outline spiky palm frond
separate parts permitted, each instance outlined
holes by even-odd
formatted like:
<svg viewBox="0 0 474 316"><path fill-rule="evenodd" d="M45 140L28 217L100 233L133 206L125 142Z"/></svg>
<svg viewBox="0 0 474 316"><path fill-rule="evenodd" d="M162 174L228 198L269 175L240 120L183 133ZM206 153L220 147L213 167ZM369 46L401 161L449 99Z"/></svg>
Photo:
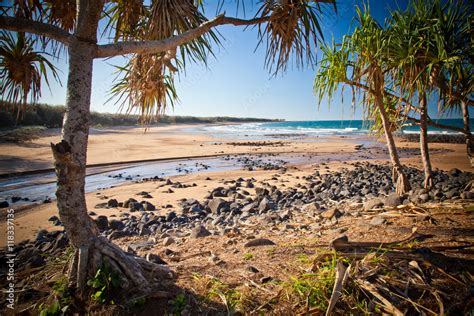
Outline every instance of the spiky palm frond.
<svg viewBox="0 0 474 316"><path fill-rule="evenodd" d="M47 19L51 25L52 24L70 32L74 29L76 17L76 0L44 0L47 14Z"/></svg>
<svg viewBox="0 0 474 316"><path fill-rule="evenodd" d="M104 32L108 32L113 35L114 41L125 40L130 40L134 38L143 38L144 27L139 27L139 23L144 21L145 18L148 13L147 9L144 5L142 0L113 0L106 4L103 12L108 19Z"/></svg>
<svg viewBox="0 0 474 316"><path fill-rule="evenodd" d="M330 102L340 85L345 83L348 78L348 73L350 70L350 55L348 50L346 41L339 45L336 45L333 38L332 44L326 43L322 43L320 46L321 53L321 58L318 64L318 69L313 84L313 90L319 101L319 106L326 95Z"/></svg>
<svg viewBox="0 0 474 316"><path fill-rule="evenodd" d="M168 106L174 104L178 99L175 87L175 72L184 71L187 61L207 63L208 56L213 54L212 49L214 44L220 45L219 35L213 31L206 34L181 46L176 50L158 54L151 54L135 55L131 57L127 66L118 68L120 73L118 79L112 90L112 97L116 97L122 108L129 112L136 111L141 113L143 122L148 122L153 114L163 113ZM146 40L161 40L180 34L197 27L207 20L192 0L173 1L169 0L152 1L151 6L146 14L146 20L138 25L138 34L133 35Z"/></svg>
<svg viewBox="0 0 474 316"><path fill-rule="evenodd" d="M318 38L323 38L320 25L320 18L324 13L324 7L317 1L295 0L268 0L263 3L256 16L261 17L270 17L269 22L265 25L259 25L259 45L265 42L266 46L265 66L276 74L281 71L285 71L293 56L296 67L302 68L306 65L312 66L315 61L315 54ZM331 1L320 1L326 4L331 3ZM275 67L274 72L272 67Z"/></svg>
<svg viewBox="0 0 474 316"><path fill-rule="evenodd" d="M59 79L57 71L54 65L45 58L43 54L34 50L35 44L34 40L26 37L20 33L15 37L9 32L0 32L0 94L2 100L7 101L6 104L18 105L18 114L22 112L27 103L29 97L29 102L36 102L41 94L41 86L43 78L49 87L48 76L49 71L57 81Z"/></svg>
<svg viewBox="0 0 474 316"><path fill-rule="evenodd" d="M116 102L120 103L120 107L128 113L137 112L141 114L141 121L145 124L149 122L154 115L162 114L170 104L172 107L178 99L174 83L174 78L173 73L165 71L167 67L162 61L161 57L156 55L135 55L129 61L126 66L118 68L120 78L113 86L111 90L111 97L116 98Z"/></svg>
<svg viewBox="0 0 474 316"><path fill-rule="evenodd" d="M208 19L200 12L199 2L196 6L193 0L182 0L180 1L170 0L153 1L151 8L149 21L147 27L146 39L159 40L183 33L191 29L196 28ZM207 57L212 54L212 46L215 44L220 45L220 41L219 34L211 30L210 32L193 40L186 44L179 47L180 59L184 67L187 61L207 63Z"/></svg>
<svg viewBox="0 0 474 316"><path fill-rule="evenodd" d="M460 101L453 97L455 91L462 91L469 94L469 77L472 77L472 60L468 61L473 49L472 39L467 31L470 19L474 16L471 10L461 3L450 1L443 3L438 0L425 1L413 0L405 11L394 11L389 20L389 30L390 34L388 54L392 77L397 81L396 85L410 97L419 92L425 93L437 88L443 111L456 105Z"/></svg>

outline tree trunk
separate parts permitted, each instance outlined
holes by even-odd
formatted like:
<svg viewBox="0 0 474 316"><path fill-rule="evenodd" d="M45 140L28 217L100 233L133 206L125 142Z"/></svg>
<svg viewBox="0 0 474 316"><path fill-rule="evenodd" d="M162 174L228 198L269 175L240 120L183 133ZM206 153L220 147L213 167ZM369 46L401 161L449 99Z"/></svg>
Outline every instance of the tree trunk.
<svg viewBox="0 0 474 316"><path fill-rule="evenodd" d="M432 187L433 183L432 174L432 169L429 155L428 138L428 121L427 123L428 115L428 111L426 94L423 92L420 96L420 148L423 166L424 172L424 188L428 188Z"/></svg>
<svg viewBox="0 0 474 316"><path fill-rule="evenodd" d="M88 277L92 276L99 267L105 264L121 273L124 288L129 287L131 281L134 286L147 291L149 282L143 275L144 268L150 270L155 269L159 272L164 269L158 267L150 268L151 263L144 263L123 252L116 246L98 235L98 229L94 222L87 213L85 194L86 159L90 120L90 104L93 62L96 46L96 36L98 22L103 4L101 0L80 0L78 6L78 16L75 33L70 43L68 54L69 58L69 67L67 87L66 110L63 125L61 143L51 144L55 161L55 167L58 179L56 196L60 217L70 241L77 251L70 266L69 277L72 284L76 285L82 294Z"/></svg>
<svg viewBox="0 0 474 316"><path fill-rule="evenodd" d="M463 100L461 104L462 106L463 118L464 128L464 132L466 139L467 154L469 159L470 159L471 166L474 167L474 141L470 128L470 124L469 107L467 102Z"/></svg>
<svg viewBox="0 0 474 316"><path fill-rule="evenodd" d="M392 180L394 184L397 194L401 195L407 193L411 188L409 181L403 170L403 168L400 162L396 146L393 136L392 131L392 125L389 119L383 103L383 96L380 94L375 97L376 105L379 110L385 134L390 157L393 166L392 173Z"/></svg>

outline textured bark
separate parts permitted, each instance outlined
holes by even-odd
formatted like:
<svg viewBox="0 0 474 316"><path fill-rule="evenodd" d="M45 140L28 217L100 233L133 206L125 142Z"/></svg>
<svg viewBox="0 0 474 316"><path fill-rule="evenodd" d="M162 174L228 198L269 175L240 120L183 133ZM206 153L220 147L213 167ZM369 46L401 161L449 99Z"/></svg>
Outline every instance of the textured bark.
<svg viewBox="0 0 474 316"><path fill-rule="evenodd" d="M390 157L392 165L392 180L396 189L396 192L401 195L407 193L411 188L410 184L403 170L403 168L400 162L395 142L393 137L392 130L392 124L389 119L383 103L383 96L378 92L375 97L376 106L379 110L385 134Z"/></svg>
<svg viewBox="0 0 474 316"><path fill-rule="evenodd" d="M0 29L10 30L10 31L30 33L50 38L68 45L71 39L72 39L72 35L63 29L55 26L37 21L33 21L29 19L17 18L19 17L0 16Z"/></svg>
<svg viewBox="0 0 474 316"><path fill-rule="evenodd" d="M428 138L428 114L427 101L426 94L422 93L420 96L420 148L423 166L424 174L424 188L428 188L432 187L433 183L432 174L432 170L429 153Z"/></svg>
<svg viewBox="0 0 474 316"><path fill-rule="evenodd" d="M470 159L471 166L474 167L474 141L470 128L470 122L469 109L468 102L463 101L461 104L462 106L463 118L464 128L464 132L466 139L466 146L468 158Z"/></svg>
<svg viewBox="0 0 474 316"><path fill-rule="evenodd" d="M152 263L146 262L124 252L114 244L99 236L97 226L87 213L85 194L86 159L90 120L90 104L93 62L96 51L96 37L98 22L103 4L102 0L80 0L78 6L78 18L75 32L69 46L69 68L67 88L66 110L63 125L61 142L51 145L55 161L55 167L58 179L56 196L60 217L71 243L76 250L69 269L69 276L70 284L77 286L80 294L83 294L88 278L94 275L98 268L105 264L118 272L122 280L122 288L132 286L140 291L148 291L152 276L166 277L171 276L169 269Z"/></svg>

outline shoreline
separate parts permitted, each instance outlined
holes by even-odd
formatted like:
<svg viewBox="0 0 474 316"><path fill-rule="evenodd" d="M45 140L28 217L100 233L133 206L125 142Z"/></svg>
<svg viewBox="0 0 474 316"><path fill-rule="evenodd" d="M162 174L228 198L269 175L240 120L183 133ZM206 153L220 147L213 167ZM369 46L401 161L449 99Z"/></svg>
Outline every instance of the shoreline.
<svg viewBox="0 0 474 316"><path fill-rule="evenodd" d="M308 139L278 139L259 141L250 140L242 141L214 138L197 134L184 134L182 130L183 126L153 128L149 133L144 134L134 129L125 129L92 135L89 151L90 161L98 163L94 166L99 173L111 166L140 165L140 161L144 164L152 162L170 162L174 167L184 170L190 157L205 157L204 161L218 157L236 166L233 170L223 171L206 171L188 174L182 173L164 177L173 181L182 182L185 188L172 189L173 192L164 191L157 187L155 181L142 181L138 178L128 182L92 191L85 195L89 209L99 216L120 216L121 212L108 209L98 209L94 207L112 198L123 201L133 196L133 192L150 191L153 197L150 201L165 215L172 209L179 208L180 199L202 199L207 195L209 190L240 176L262 179L281 172L280 170L287 170L280 178L283 182L279 184L288 187L297 185L299 181L296 177L305 177L316 169L326 172L335 172L341 168L347 167L347 163L369 162L378 165L386 165L388 161L384 144L380 139L375 147L358 146L354 138L337 136L318 138L316 143ZM47 203L27 207L18 211L16 224L18 241L35 238L35 234L42 229L55 230L62 229L47 220L58 213L55 203ZM431 144L433 168L447 171L454 167L467 171L473 171L464 153L464 146L459 144L437 144ZM418 145L414 143L399 142L403 165L420 168L421 163L418 153ZM108 149L113 148L110 144L122 144L130 155L126 155L128 159L139 157L140 160L128 161L111 161L110 156L105 156L101 144L108 140ZM151 151L142 149L141 145L162 149L159 154L149 158ZM283 169L272 169L272 163L266 165L267 160L278 165L283 160L288 160ZM35 145L47 144L51 139L48 137L33 141ZM43 150L42 145L30 150L30 155L33 150ZM1 230L6 223L2 220L0 224ZM181 156L184 152L190 156ZM160 173L157 166L156 175ZM169 156L178 153L174 158ZM114 156L118 158L125 156Z"/></svg>

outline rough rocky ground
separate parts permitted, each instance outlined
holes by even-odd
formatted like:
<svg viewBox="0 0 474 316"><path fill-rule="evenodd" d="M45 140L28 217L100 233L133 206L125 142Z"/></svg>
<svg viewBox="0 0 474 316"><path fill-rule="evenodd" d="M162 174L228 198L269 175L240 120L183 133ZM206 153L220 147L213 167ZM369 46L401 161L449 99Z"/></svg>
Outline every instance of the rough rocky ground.
<svg viewBox="0 0 474 316"><path fill-rule="evenodd" d="M415 187L411 193L401 197L394 195L389 166L355 162L346 164L338 172L328 172L329 167L324 163L303 175L290 174L295 178L290 184L285 174L292 173L285 164L274 164L268 177L258 180L246 177L225 180L219 187L211 188L204 199L182 199L178 205L164 205L159 208L150 202L153 192L138 192L126 200L108 199L95 207L117 209L122 216L116 217L97 216L91 209L91 215L104 235L126 250L154 262L168 264L175 274L174 284L162 284L153 295L138 301L129 295L117 304L92 304L92 313L153 315L167 313L190 315L203 314L323 314L330 305L337 314L395 313L468 315L473 309L473 235L474 230L472 174L455 169L435 174L436 185L431 191ZM67 268L66 264L70 254L66 235L60 231L40 231L34 241L25 242L17 246L18 307L26 314L33 314L59 297L56 290ZM154 178L145 180L156 185L157 190L179 190L193 185L169 179ZM419 170L410 167L407 171L412 184L421 183L422 176ZM334 283L343 284L340 297L335 301ZM60 219L52 217L51 221L60 226ZM68 302L76 309L82 304ZM259 169L266 166L253 162Z"/></svg>

